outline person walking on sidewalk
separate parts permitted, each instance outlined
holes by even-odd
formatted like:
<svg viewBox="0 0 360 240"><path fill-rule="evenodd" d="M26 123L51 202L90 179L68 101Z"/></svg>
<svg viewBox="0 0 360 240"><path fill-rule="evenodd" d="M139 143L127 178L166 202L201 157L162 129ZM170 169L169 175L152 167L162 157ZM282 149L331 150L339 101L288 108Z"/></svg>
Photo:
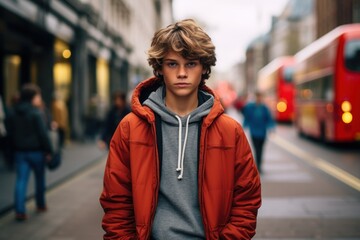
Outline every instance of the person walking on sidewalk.
<svg viewBox="0 0 360 240"><path fill-rule="evenodd" d="M268 107L263 103L262 93L258 91L255 94L256 98L256 102L251 102L245 105L243 112L244 120L243 124L244 128L249 127L250 131L251 140L255 149L255 157L257 165L259 172L262 172L262 159L263 147L267 136L267 132L273 130L275 126L275 123Z"/></svg>
<svg viewBox="0 0 360 240"><path fill-rule="evenodd" d="M251 239L255 234L258 208L261 204L260 178L247 140L243 130L237 122L225 114L218 97L205 83L216 61L215 48L209 36L192 20L183 20L160 30L154 34L148 54L148 61L154 71L155 76L140 83L134 91L132 99L132 111L120 123L112 138L104 178L104 187L100 200L105 213L102 222L105 232L104 239Z"/></svg>
<svg viewBox="0 0 360 240"><path fill-rule="evenodd" d="M33 84L27 84L22 87L20 95L20 102L14 107L14 111L9 118L9 133L15 152L15 160L17 176L15 190L15 202L16 220L24 220L27 218L25 206L26 194L28 181L31 168L34 172L35 176L36 194L35 194L37 209L40 212L46 211L45 192L45 161L51 159L52 150L46 127L41 113L39 109L42 103L41 93L39 88Z"/></svg>
<svg viewBox="0 0 360 240"><path fill-rule="evenodd" d="M110 144L110 141L119 123L130 111L126 99L126 94L123 92L119 91L115 91L112 97L113 101L113 105L107 114L104 124L100 139L98 143L98 144L101 149L105 149L109 148Z"/></svg>
<svg viewBox="0 0 360 240"><path fill-rule="evenodd" d="M58 135L59 137L59 144L60 148L63 148L65 144L66 136L69 128L69 124L68 109L66 103L63 98L60 92L58 91L54 93L53 100L51 105L52 115L53 121L56 122Z"/></svg>

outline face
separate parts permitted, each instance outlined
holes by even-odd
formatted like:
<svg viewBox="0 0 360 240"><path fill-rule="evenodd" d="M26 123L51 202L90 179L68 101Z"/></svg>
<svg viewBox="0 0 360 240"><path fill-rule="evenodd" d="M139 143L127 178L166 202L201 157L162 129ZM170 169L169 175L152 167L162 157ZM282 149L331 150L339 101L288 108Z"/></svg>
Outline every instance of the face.
<svg viewBox="0 0 360 240"><path fill-rule="evenodd" d="M36 94L32 100L32 105L36 107L41 107L42 105L42 98L40 94Z"/></svg>
<svg viewBox="0 0 360 240"><path fill-rule="evenodd" d="M125 104L125 102L120 97L116 97L114 101L114 104L116 108L123 108Z"/></svg>
<svg viewBox="0 0 360 240"><path fill-rule="evenodd" d="M260 104L261 102L262 104L262 95L261 94L257 94L256 97L256 103Z"/></svg>
<svg viewBox="0 0 360 240"><path fill-rule="evenodd" d="M197 96L198 87L201 81L202 74L205 74L206 70L205 71L203 67L199 60L193 60L184 58L179 54L173 51L169 51L165 56L163 60L162 70L158 72L163 75L166 88L166 96L169 96L175 98L193 97Z"/></svg>

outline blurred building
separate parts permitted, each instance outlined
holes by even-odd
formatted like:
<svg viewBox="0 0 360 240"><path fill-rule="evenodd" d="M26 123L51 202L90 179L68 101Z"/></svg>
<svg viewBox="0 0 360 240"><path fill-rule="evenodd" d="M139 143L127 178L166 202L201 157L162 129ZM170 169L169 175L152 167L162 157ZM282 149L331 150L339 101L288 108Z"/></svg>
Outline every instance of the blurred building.
<svg viewBox="0 0 360 240"><path fill-rule="evenodd" d="M227 78L230 84L231 84L238 95L244 95L246 87L245 86L246 81L245 80L245 73L244 75L245 68L245 64L244 62L240 62L234 65L229 69Z"/></svg>
<svg viewBox="0 0 360 240"><path fill-rule="evenodd" d="M254 92L256 89L256 84L257 74L259 70L269 62L269 34L264 34L254 39L248 46L246 50L246 59L244 64L245 84L243 84L244 88L244 92Z"/></svg>
<svg viewBox="0 0 360 240"><path fill-rule="evenodd" d="M258 71L272 60L280 56L292 55L310 43L315 39L315 29L314 0L289 0L280 16L273 17L271 28L269 32L254 39L248 46L246 51L245 72L245 80L246 78L245 89L249 92L254 92L256 89L256 83L258 76Z"/></svg>
<svg viewBox="0 0 360 240"><path fill-rule="evenodd" d="M316 0L316 13L317 17L316 32L316 37L318 38L322 36L330 31L340 25L352 23L360 23L360 0Z"/></svg>
<svg viewBox="0 0 360 240"><path fill-rule="evenodd" d="M88 104L95 96L99 102L98 106L106 107L109 102L110 93L116 89L129 90L129 84L150 75L151 71L146 61L146 50L149 46L154 31L172 21L172 0L0 0L0 93L9 106L13 97L24 83L31 82L38 84L42 89L45 103L49 106L55 91L69 106L72 135L77 138L83 135L84 118L88 113ZM104 111L98 111L101 116Z"/></svg>
<svg viewBox="0 0 360 240"><path fill-rule="evenodd" d="M293 55L298 51L316 39L316 30L315 26L316 22L316 17L314 9L315 0L290 0L285 7L280 16L273 17L271 30L270 31L269 57L269 61L281 56Z"/></svg>
<svg viewBox="0 0 360 240"><path fill-rule="evenodd" d="M253 40L249 45L246 53L245 70L245 76L246 82L245 87L248 92L254 91L256 84L257 74L259 69L277 57L293 55L318 38L340 25L360 22L360 0L289 0L281 14L273 17L271 28L266 38L261 36Z"/></svg>

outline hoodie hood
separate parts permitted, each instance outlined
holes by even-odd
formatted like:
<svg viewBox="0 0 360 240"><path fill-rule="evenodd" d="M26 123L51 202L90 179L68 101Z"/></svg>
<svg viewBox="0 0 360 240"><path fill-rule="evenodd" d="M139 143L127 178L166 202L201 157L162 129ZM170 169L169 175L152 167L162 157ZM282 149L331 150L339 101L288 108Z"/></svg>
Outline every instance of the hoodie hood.
<svg viewBox="0 0 360 240"><path fill-rule="evenodd" d="M19 115L23 115L36 110L36 109L31 103L25 102L21 102L17 104L14 109Z"/></svg>
<svg viewBox="0 0 360 240"><path fill-rule="evenodd" d="M200 121L204 116L208 115L214 103L214 97L210 94L201 90L199 92L199 106L193 111L188 115L184 117L179 117L169 109L166 107L164 99L165 99L165 86L160 86L156 91L151 93L148 99L144 101L143 105L145 105L149 107L156 113L161 117L162 121L172 124L176 125L180 124L178 118L180 118L182 122L182 126L186 124L188 116L190 116L188 124Z"/></svg>
<svg viewBox="0 0 360 240"><path fill-rule="evenodd" d="M148 106L143 103L149 98L152 93L157 91L163 85L163 81L155 77L152 77L140 83L134 90L131 103L132 107L132 112L141 118L145 119L150 123L155 121L155 117L152 109ZM213 104L210 110L207 115L203 119L203 125L208 126L220 115L224 112L224 110L217 95L209 88L205 84L198 89L207 95L211 95L213 98ZM158 94L160 98L163 96ZM150 101L156 100L155 99ZM154 96L152 97L158 97Z"/></svg>

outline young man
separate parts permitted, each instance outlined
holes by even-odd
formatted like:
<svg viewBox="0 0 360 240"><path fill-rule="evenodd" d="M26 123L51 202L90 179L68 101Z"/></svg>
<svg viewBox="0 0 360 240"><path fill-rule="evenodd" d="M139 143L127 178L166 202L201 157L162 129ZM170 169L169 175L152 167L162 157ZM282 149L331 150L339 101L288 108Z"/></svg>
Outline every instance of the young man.
<svg viewBox="0 0 360 240"><path fill-rule="evenodd" d="M140 83L135 89L132 100L132 112L122 120L113 136L104 177L104 188L100 200L105 212L102 224L105 231L104 239L251 239L255 233L257 212L261 202L260 179L246 137L240 125L224 113L218 97L204 84L216 62L214 47L209 36L192 20L184 20L160 30L153 37L148 60L156 76Z"/></svg>

